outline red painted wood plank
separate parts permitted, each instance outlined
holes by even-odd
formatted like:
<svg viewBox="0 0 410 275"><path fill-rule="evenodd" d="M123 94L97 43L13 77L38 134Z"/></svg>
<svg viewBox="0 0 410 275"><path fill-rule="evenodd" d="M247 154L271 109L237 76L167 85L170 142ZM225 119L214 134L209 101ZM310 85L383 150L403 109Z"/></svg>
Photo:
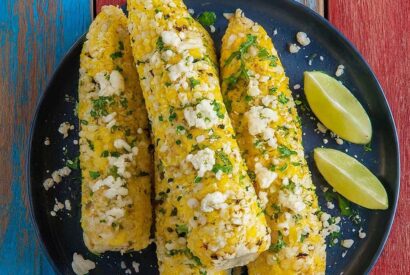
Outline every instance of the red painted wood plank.
<svg viewBox="0 0 410 275"><path fill-rule="evenodd" d="M332 0L329 4L328 14L330 21L352 41L363 55L375 72L383 88L392 109L399 135L401 151L401 194L395 222L392 232L383 253L372 274L410 274L410 224L407 219L410 214L410 190L409 186L410 176L410 164L408 159L410 155L410 133L407 129L410 125L410 109L408 103L409 98L410 68L410 33L404 29L410 25L410 1L406 0L391 1L387 0L360 0L356 1Z"/></svg>
<svg viewBox="0 0 410 275"><path fill-rule="evenodd" d="M95 0L96 13L98 14L100 11L102 6L107 5L121 5L126 4L127 1L125 0Z"/></svg>

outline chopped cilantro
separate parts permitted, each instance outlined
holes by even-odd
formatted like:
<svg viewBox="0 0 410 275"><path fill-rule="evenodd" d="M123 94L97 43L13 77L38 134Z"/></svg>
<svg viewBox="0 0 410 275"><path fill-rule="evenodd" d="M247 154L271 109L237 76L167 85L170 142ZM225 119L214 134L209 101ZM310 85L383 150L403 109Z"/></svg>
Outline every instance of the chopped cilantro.
<svg viewBox="0 0 410 275"><path fill-rule="evenodd" d="M235 58L237 59L241 59L243 58L243 54L247 53L248 49L253 45L257 42L256 41L257 37L253 35L249 34L247 34L246 41L241 44L238 51L233 52L225 62L224 66L226 66L232 62Z"/></svg>
<svg viewBox="0 0 410 275"><path fill-rule="evenodd" d="M245 97L245 101L248 102L249 102L254 98L252 96L246 95Z"/></svg>
<svg viewBox="0 0 410 275"><path fill-rule="evenodd" d="M176 144L179 145L181 144L181 140L176 140Z"/></svg>
<svg viewBox="0 0 410 275"><path fill-rule="evenodd" d="M86 139L90 149L93 151L94 151L94 144L88 139Z"/></svg>
<svg viewBox="0 0 410 275"><path fill-rule="evenodd" d="M195 176L194 183L198 183L201 182L202 178L202 177L197 176L196 178Z"/></svg>
<svg viewBox="0 0 410 275"><path fill-rule="evenodd" d="M252 171L248 170L247 173L250 179L253 181L256 179L256 174Z"/></svg>
<svg viewBox="0 0 410 275"><path fill-rule="evenodd" d="M269 94L272 95L276 93L277 89L276 87L273 87L269 89Z"/></svg>
<svg viewBox="0 0 410 275"><path fill-rule="evenodd" d="M127 108L128 106L128 102L127 98L123 97L125 98L121 98L120 101L120 103L122 107Z"/></svg>
<svg viewBox="0 0 410 275"><path fill-rule="evenodd" d="M178 125L176 128L176 132L179 134L183 134L185 131L185 127L181 125Z"/></svg>
<svg viewBox="0 0 410 275"><path fill-rule="evenodd" d="M294 101L296 105L301 105L302 103L302 101L298 100L296 100Z"/></svg>
<svg viewBox="0 0 410 275"><path fill-rule="evenodd" d="M156 46L159 51L162 51L164 48L164 43L161 36L157 39L156 44Z"/></svg>
<svg viewBox="0 0 410 275"><path fill-rule="evenodd" d="M338 202L339 207L341 212L341 215L346 216L351 216L352 212L351 206L349 201L339 194L337 194Z"/></svg>
<svg viewBox="0 0 410 275"><path fill-rule="evenodd" d="M278 101L283 104L286 104L289 100L282 92L278 97Z"/></svg>
<svg viewBox="0 0 410 275"><path fill-rule="evenodd" d="M89 171L89 174L92 179L97 179L100 175L101 174L97 171Z"/></svg>
<svg viewBox="0 0 410 275"><path fill-rule="evenodd" d="M288 165L286 162L284 165L278 168L278 170L282 172L286 170L288 166Z"/></svg>
<svg viewBox="0 0 410 275"><path fill-rule="evenodd" d="M173 107L172 106L169 110L170 116L169 114L168 120L171 122L175 120L176 120L177 116L177 115L174 111Z"/></svg>
<svg viewBox="0 0 410 275"><path fill-rule="evenodd" d="M80 120L80 123L83 125L88 125L88 121L86 120Z"/></svg>
<svg viewBox="0 0 410 275"><path fill-rule="evenodd" d="M309 236L309 233L305 233L307 234L301 234L300 238L300 242L303 243L305 239Z"/></svg>
<svg viewBox="0 0 410 275"><path fill-rule="evenodd" d="M296 151L291 150L285 146L281 145L279 145L278 148L278 150L282 157L289 157L289 156L297 154Z"/></svg>
<svg viewBox="0 0 410 275"><path fill-rule="evenodd" d="M269 65L273 67L277 66L277 64L278 58L276 56L272 55L270 55L266 48L261 48L258 53L258 57L262 59L263 60L269 60L270 62L270 64Z"/></svg>
<svg viewBox="0 0 410 275"><path fill-rule="evenodd" d="M208 26L213 25L216 21L216 14L213 12L206 11L202 13L197 17L198 21L204 26Z"/></svg>
<svg viewBox="0 0 410 275"><path fill-rule="evenodd" d="M176 227L176 231L179 237L185 237L188 232L188 228L187 225L183 224L177 224Z"/></svg>
<svg viewBox="0 0 410 275"><path fill-rule="evenodd" d="M112 96L101 96L96 99L91 99L93 106L93 112L90 112L91 115L95 118L97 118L101 116L105 116L108 115L107 107L113 105L115 102Z"/></svg>
<svg viewBox="0 0 410 275"><path fill-rule="evenodd" d="M225 173L228 174L232 172L233 168L231 161L229 159L228 155L222 151L216 151L217 161L212 170L212 172L216 173L220 170Z"/></svg>
<svg viewBox="0 0 410 275"><path fill-rule="evenodd" d="M120 51L124 50L124 45L122 41L119 41L119 50L122 50Z"/></svg>
<svg viewBox="0 0 410 275"><path fill-rule="evenodd" d="M278 231L278 239L276 243L272 243L269 248L269 251L277 253L278 252L286 245L284 241L283 242L283 238L282 235L280 231Z"/></svg>
<svg viewBox="0 0 410 275"><path fill-rule="evenodd" d="M290 180L289 181L288 185L282 185L282 189L286 189L291 191L293 192L296 186L294 182Z"/></svg>
<svg viewBox="0 0 410 275"><path fill-rule="evenodd" d="M365 152L369 152L372 151L371 144L372 143L369 143L364 145L364 150Z"/></svg>
<svg viewBox="0 0 410 275"><path fill-rule="evenodd" d="M341 237L341 236L340 232L332 232L331 234L330 232L329 239L329 246L331 247L335 245L335 242L334 241L339 238Z"/></svg>
<svg viewBox="0 0 410 275"><path fill-rule="evenodd" d="M119 51L112 53L110 56L113 60L119 58L123 57L123 52Z"/></svg>
<svg viewBox="0 0 410 275"><path fill-rule="evenodd" d="M110 152L110 155L113 157L117 157L117 159L120 155L120 153L118 152L112 151L114 152Z"/></svg>
<svg viewBox="0 0 410 275"><path fill-rule="evenodd" d="M190 77L189 80L190 85L192 89L197 85L201 84L200 83L200 81L192 77Z"/></svg>
<svg viewBox="0 0 410 275"><path fill-rule="evenodd" d="M67 160L66 165L68 167L71 169L75 170L79 168L79 160L78 156L76 157L72 160Z"/></svg>
<svg viewBox="0 0 410 275"><path fill-rule="evenodd" d="M215 99L212 103L213 107L213 109L216 113L218 117L218 118L223 119L224 117L223 111L222 110L220 102L219 104Z"/></svg>
<svg viewBox="0 0 410 275"><path fill-rule="evenodd" d="M110 168L109 173L110 174L115 178L118 178L119 176L118 172L118 168L115 166L114 166Z"/></svg>

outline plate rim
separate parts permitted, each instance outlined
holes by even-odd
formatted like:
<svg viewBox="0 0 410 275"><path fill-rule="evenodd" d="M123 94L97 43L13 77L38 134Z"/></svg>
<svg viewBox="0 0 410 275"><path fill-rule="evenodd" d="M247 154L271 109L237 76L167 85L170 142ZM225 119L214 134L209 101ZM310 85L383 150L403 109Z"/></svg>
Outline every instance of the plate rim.
<svg viewBox="0 0 410 275"><path fill-rule="evenodd" d="M295 8L307 13L320 23L326 29L338 37L344 42L346 47L365 65L368 74L377 88L376 91L388 113L388 120L392 128L395 156L397 164L396 171L395 186L390 190L393 192L394 200L392 206L392 213L387 222L387 228L385 231L378 247L364 273L368 274L374 267L381 255L392 230L400 196L401 167L400 156L400 146L397 129L392 111L388 102L384 91L372 68L359 51L348 38L325 18L310 8L298 2L291 0L281 0ZM30 127L28 141L28 145L26 155L27 159L25 167L26 177L26 188L29 198L29 216L34 229L35 234L46 257L53 269L58 274L62 274L56 265L46 245L39 228L34 210L32 189L34 185L31 181L31 154L33 142L34 130L37 124L37 119L39 114L40 108L44 101L45 97L49 94L50 87L61 69L61 65L66 62L79 45L85 42L87 31L79 37L67 51L58 64L37 102L35 112L30 123Z"/></svg>

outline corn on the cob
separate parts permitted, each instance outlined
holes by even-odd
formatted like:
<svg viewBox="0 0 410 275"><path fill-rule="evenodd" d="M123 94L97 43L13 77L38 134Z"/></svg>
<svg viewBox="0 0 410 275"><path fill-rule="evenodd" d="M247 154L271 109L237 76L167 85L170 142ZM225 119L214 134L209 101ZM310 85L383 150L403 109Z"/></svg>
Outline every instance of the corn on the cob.
<svg viewBox="0 0 410 275"><path fill-rule="evenodd" d="M104 7L90 27L81 55L78 116L80 120L80 165L82 173L82 215L81 222L84 233L84 242L91 252L99 253L110 250L119 251L139 250L148 246L152 221L152 210L150 198L151 188L151 177L153 173L153 163L148 149L151 143L148 125L148 118L131 51L126 17L120 9L112 6Z"/></svg>
<svg viewBox="0 0 410 275"><path fill-rule="evenodd" d="M269 250L260 255L257 260L248 265L249 274L323 274L325 270L325 244L320 232L322 225L315 213L319 210L317 198L306 161L302 144L302 134L299 119L283 67L271 40L263 28L244 16L238 9L230 21L222 42L221 59L222 91L234 128L237 133L239 146L250 171L253 172L256 190L271 230L272 244Z"/></svg>
<svg viewBox="0 0 410 275"><path fill-rule="evenodd" d="M248 263L268 248L270 239L265 220L257 204L255 191L246 172L246 168L240 154L231 124L222 100L218 78L218 71L215 65L216 59L212 40L209 35L189 14L182 0L156 0L152 1L130 0L128 4L131 39L142 88L152 126L153 138L155 142L159 179L156 183L156 198L159 202L157 209L156 234L158 255L161 272L165 274L175 274L177 270L184 274L201 273L203 267L210 271L227 269L231 267Z"/></svg>

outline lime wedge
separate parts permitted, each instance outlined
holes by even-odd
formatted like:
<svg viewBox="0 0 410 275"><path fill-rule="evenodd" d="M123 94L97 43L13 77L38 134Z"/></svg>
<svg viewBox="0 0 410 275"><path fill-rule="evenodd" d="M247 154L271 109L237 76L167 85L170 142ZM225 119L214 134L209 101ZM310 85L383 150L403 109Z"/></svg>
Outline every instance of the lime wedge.
<svg viewBox="0 0 410 275"><path fill-rule="evenodd" d="M342 138L353 143L366 144L370 142L372 134L372 129L370 120L366 112L360 103L346 87L335 79L321 72L314 71L312 72L304 72L304 88L308 103L313 112L322 123L336 134Z"/></svg>
<svg viewBox="0 0 410 275"><path fill-rule="evenodd" d="M317 148L314 151L314 159L319 171L330 185L340 194L349 200L361 206L371 209L388 209L388 197L385 189L379 180L363 165L360 162L344 153L333 149Z"/></svg>

